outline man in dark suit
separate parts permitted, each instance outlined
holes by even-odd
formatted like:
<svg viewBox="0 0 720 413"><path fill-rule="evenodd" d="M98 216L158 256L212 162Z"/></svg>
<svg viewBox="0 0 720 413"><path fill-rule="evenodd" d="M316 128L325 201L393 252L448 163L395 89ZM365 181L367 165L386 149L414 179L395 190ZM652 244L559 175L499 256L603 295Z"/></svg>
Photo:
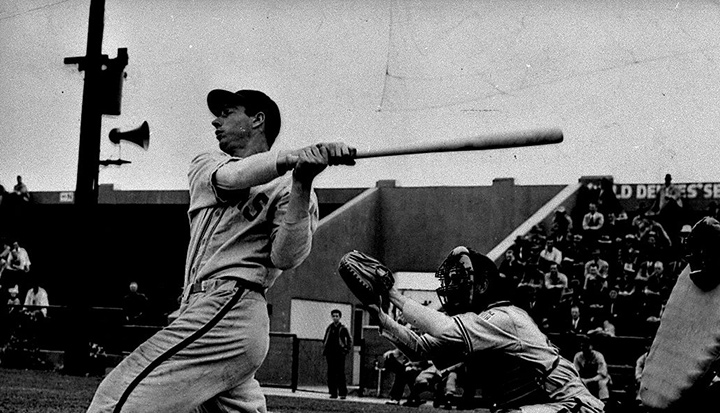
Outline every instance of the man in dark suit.
<svg viewBox="0 0 720 413"><path fill-rule="evenodd" d="M352 347L352 339L346 326L340 322L342 314L338 308L331 311L332 322L327 328L324 336L323 343L324 347L323 354L326 358L328 364L327 379L330 397L334 399L338 397L345 399L348 392L346 383L345 368L345 359L347 355Z"/></svg>

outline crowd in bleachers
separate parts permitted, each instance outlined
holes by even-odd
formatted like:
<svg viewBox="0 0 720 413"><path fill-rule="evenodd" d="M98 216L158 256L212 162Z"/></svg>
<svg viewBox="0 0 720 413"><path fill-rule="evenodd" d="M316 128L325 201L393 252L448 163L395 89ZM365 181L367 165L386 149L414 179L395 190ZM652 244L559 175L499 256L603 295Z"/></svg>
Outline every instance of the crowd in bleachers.
<svg viewBox="0 0 720 413"><path fill-rule="evenodd" d="M652 336L657 328L664 306L679 274L686 265L686 240L695 217L683 211L682 201L668 175L664 186L654 204L636 211L623 210L614 193L608 179L598 186L588 185L584 187L572 212L561 206L554 212L550 226L537 225L525 235L517 238L500 264L500 271L516 285L518 304L529 312L544 331L551 333L595 333L609 335Z"/></svg>
<svg viewBox="0 0 720 413"><path fill-rule="evenodd" d="M0 315L0 363L4 365L16 365L24 367L35 367L44 363L38 355L38 340L48 314L49 299L47 291L41 286L39 280L31 270L30 255L25 247L24 228L27 205L31 202L31 195L21 176L17 176L17 182L13 187L12 191L8 191L0 184L0 297L2 308Z"/></svg>

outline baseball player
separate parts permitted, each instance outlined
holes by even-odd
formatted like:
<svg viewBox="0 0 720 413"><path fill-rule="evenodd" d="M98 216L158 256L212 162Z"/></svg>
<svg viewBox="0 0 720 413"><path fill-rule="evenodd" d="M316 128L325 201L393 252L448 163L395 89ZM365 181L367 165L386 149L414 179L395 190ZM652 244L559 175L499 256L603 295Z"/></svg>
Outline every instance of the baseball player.
<svg viewBox="0 0 720 413"><path fill-rule="evenodd" d="M269 342L269 321L264 293L284 270L298 266L309 255L313 233L318 223L317 200L312 188L314 178L329 165L353 165L355 149L341 143L319 144L295 150L270 152L281 125L280 112L275 102L264 93L252 90L229 91L216 89L207 94L209 110L216 117L212 122L221 151L202 152L192 160L189 170L190 203L188 212L191 233L187 253L183 295L176 319L133 351L101 382L87 412L189 412L193 411L266 412L265 398L254 375L267 354Z"/></svg>
<svg viewBox="0 0 720 413"><path fill-rule="evenodd" d="M419 335L397 323L376 305L372 306L373 311L378 313L382 334L410 358L430 358L439 369L464 361L469 374L477 378L484 397L490 401L496 411L516 411L537 413L566 412L598 413L604 411L604 404L588 392L571 362L560 356L558 350L539 329L528 314L508 301L509 292L495 265L489 258L461 245L454 249L438 269L436 275L442 283L437 292L446 314L424 306L404 296L393 286L389 291L389 301L400 309L408 322L426 333Z"/></svg>

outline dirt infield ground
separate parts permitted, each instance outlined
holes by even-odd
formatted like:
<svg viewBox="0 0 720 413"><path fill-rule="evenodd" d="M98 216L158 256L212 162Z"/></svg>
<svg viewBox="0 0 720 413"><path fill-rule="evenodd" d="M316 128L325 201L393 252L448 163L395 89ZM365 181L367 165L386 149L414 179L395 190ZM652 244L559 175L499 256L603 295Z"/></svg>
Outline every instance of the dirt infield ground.
<svg viewBox="0 0 720 413"><path fill-rule="evenodd" d="M0 413L84 413L101 379L96 377L85 377L65 376L53 371L0 369ZM377 400L365 401L359 398L344 400L329 400L325 394L306 396L296 395L289 392L267 395L268 410L273 413L295 413L304 412L327 413L357 413L366 412L389 413L409 413L423 411L442 411L427 404L418 409L398 406L388 406ZM487 413L486 409L477 409L476 413Z"/></svg>

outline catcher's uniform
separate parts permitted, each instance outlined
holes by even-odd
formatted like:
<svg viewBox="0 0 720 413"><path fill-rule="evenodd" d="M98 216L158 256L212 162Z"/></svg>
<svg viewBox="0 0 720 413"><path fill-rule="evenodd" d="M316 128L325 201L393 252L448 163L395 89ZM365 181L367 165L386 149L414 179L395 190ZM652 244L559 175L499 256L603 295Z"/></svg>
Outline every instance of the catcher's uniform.
<svg viewBox="0 0 720 413"><path fill-rule="evenodd" d="M396 344L408 356L430 357L439 366L447 366L462 361L466 362L468 375L477 379L485 397L498 407L520 409L524 412L549 413L567 410L588 413L604 412L604 404L589 393L571 362L560 356L558 350L539 329L530 316L523 310L506 302L499 303L478 314L472 312L449 317L428 309L412 300L403 309L403 315L407 321L428 333L419 336L396 323L384 322L383 334Z"/></svg>
<svg viewBox="0 0 720 413"><path fill-rule="evenodd" d="M308 213L295 222L289 222L285 217L291 186L290 174L279 178L276 166L276 154L268 152L253 155L244 159L233 157L222 152L209 152L198 155L191 163L189 174L190 192L189 216L191 233L187 255L183 297L177 317L172 323L142 344L118 365L100 385L88 412L188 412L196 410L234 412L265 412L265 398L254 375L266 356L269 343L269 322L264 291L272 285L282 270L298 266L310 252L312 235L318 223L317 200L313 193ZM214 180L214 173L227 162L244 162L256 185L239 191L223 191Z"/></svg>

